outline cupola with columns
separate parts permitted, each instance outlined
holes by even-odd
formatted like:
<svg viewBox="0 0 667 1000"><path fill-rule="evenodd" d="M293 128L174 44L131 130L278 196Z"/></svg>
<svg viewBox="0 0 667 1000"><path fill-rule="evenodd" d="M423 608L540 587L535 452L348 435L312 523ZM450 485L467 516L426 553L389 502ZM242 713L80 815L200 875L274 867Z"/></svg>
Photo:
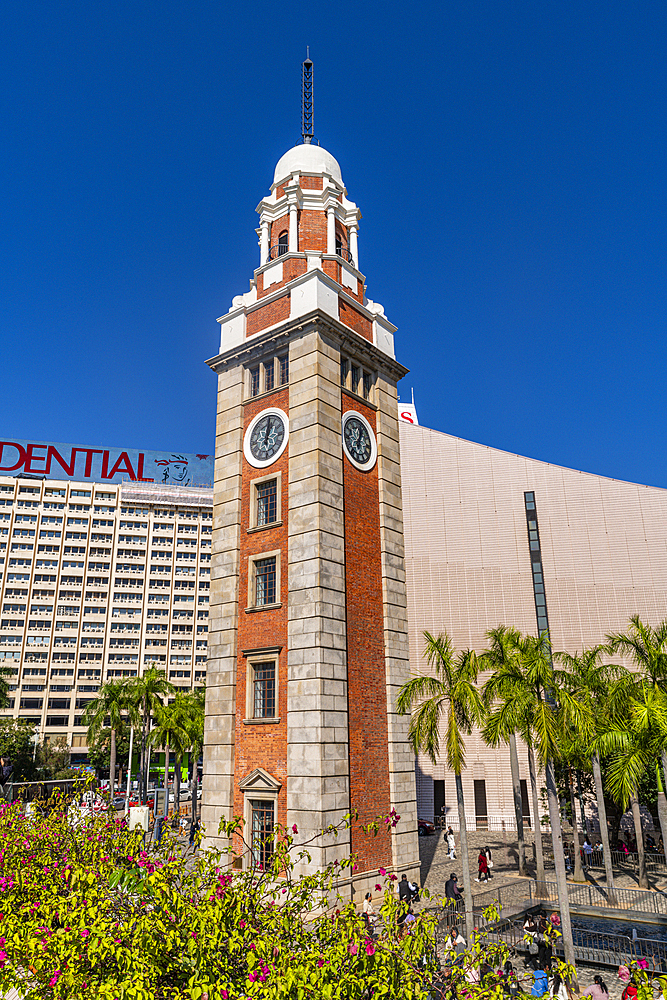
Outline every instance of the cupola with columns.
<svg viewBox="0 0 667 1000"><path fill-rule="evenodd" d="M271 192L257 207L259 217L260 266L255 270L249 292L234 297L229 312L217 320L221 325L221 353L238 346L248 338L287 320L299 318L318 308L346 325L389 356L394 357L394 327L385 317L383 307L366 297L364 276L359 270L358 233L361 214L356 204L348 199L339 164L331 154L319 145L304 143L294 147L283 155L276 166Z"/></svg>

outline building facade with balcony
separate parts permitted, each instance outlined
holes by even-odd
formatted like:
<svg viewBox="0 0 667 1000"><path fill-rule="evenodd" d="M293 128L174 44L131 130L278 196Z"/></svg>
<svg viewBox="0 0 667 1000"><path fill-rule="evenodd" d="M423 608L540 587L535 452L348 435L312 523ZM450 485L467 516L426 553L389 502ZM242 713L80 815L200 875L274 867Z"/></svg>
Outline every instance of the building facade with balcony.
<svg viewBox="0 0 667 1000"><path fill-rule="evenodd" d="M80 717L104 681L136 677L153 663L180 689L187 690L203 686L206 678L212 525L212 488L129 481L117 483L55 479L17 478L0 475L0 658L10 689L10 705L0 715L27 720L46 740L64 735L72 749L73 764L86 759L86 735Z"/></svg>

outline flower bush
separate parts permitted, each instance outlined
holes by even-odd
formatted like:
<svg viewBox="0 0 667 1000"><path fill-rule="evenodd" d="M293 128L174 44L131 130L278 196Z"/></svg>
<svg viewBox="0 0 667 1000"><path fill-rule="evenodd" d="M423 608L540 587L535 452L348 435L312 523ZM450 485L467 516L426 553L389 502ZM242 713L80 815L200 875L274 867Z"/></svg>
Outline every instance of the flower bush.
<svg viewBox="0 0 667 1000"><path fill-rule="evenodd" d="M167 833L159 846L145 844L142 832L132 832L112 812L80 818L62 798L54 800L46 815L25 816L20 804L0 806L0 995L12 987L27 998L111 1000L238 1000L262 997L274 1000L382 1000L422 1000L448 995L460 980L459 995L501 996L503 986L496 980L476 984L469 971L486 963L497 969L507 955L505 945L490 945L481 931L459 967L450 965L443 980L436 955L436 914L425 911L407 928L401 921L406 910L391 888L393 876L380 869L376 888L385 885L380 913L383 933L371 936L363 917L337 893L336 883L354 867L354 859L345 859L322 872L300 878L297 873L310 845L298 844L298 829L278 830L273 855L265 871L233 868L226 853L212 850L184 855ZM231 844L243 830L239 820L220 825Z"/></svg>

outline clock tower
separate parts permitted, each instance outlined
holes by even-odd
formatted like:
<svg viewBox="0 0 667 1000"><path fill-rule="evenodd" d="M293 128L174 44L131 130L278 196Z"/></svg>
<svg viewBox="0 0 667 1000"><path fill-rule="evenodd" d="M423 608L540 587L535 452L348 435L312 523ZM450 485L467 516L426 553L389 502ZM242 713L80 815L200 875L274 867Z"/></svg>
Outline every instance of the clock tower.
<svg viewBox="0 0 667 1000"><path fill-rule="evenodd" d="M312 141L312 113L304 119L304 141L278 160L270 192L258 205L260 259L248 292L234 298L230 309L221 319L220 353L208 362L218 377L212 571L209 627L202 819L208 844L222 843L217 833L220 818L243 817L252 853L236 864L263 863L275 826L297 827L299 844L356 810L360 820L337 838L320 836L309 848L314 869L353 852L359 860L349 884L354 899L376 880L380 866L418 879L419 865L413 753L407 741L408 718L396 714L396 696L409 671L397 400L397 383L407 371L394 357L394 328L381 306L367 298L358 256L359 209L347 196L339 164L331 154ZM358 827L393 809L401 816L397 826L367 836ZM304 86L313 69L309 59L304 64Z"/></svg>

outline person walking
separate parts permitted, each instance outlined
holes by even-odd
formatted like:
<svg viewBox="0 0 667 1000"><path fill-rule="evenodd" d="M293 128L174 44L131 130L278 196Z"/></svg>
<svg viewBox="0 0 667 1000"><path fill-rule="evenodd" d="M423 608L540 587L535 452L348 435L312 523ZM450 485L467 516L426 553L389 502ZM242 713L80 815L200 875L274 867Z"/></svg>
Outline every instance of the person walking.
<svg viewBox="0 0 667 1000"><path fill-rule="evenodd" d="M478 857L478 876L475 880L476 882L487 881L489 876L488 869L488 861L484 851L480 850Z"/></svg>
<svg viewBox="0 0 667 1000"><path fill-rule="evenodd" d="M587 835L584 840L583 847L583 865L585 870L589 870L591 866L593 848Z"/></svg>
<svg viewBox="0 0 667 1000"><path fill-rule="evenodd" d="M487 858L488 874L488 879L490 879L494 876L491 875L491 870L494 866L491 850L488 845L484 847L484 852Z"/></svg>
<svg viewBox="0 0 667 1000"><path fill-rule="evenodd" d="M593 984L588 992L592 1000L609 1000L609 992L605 982L600 975L595 975Z"/></svg>
<svg viewBox="0 0 667 1000"><path fill-rule="evenodd" d="M511 962L512 961L506 960L500 974L502 978L503 992L506 996L513 998L517 996L520 991L517 975Z"/></svg>
<svg viewBox="0 0 667 1000"><path fill-rule="evenodd" d="M448 858L452 859L456 859L455 846L455 841L453 829L449 825L446 835L446 840L448 847Z"/></svg>
<svg viewBox="0 0 667 1000"><path fill-rule="evenodd" d="M533 975L534 979L532 988L531 989L531 995L535 997L541 997L548 992L549 987L547 975L538 961Z"/></svg>
<svg viewBox="0 0 667 1000"><path fill-rule="evenodd" d="M445 884L445 895L447 899L453 900L455 904L462 902L464 897L458 886L458 881L456 873L452 873L449 880Z"/></svg>
<svg viewBox="0 0 667 1000"><path fill-rule="evenodd" d="M524 938L527 938L529 957L526 964L529 965L535 963L535 957L538 953L537 937L539 928L533 917L530 913L526 917L523 926Z"/></svg>
<svg viewBox="0 0 667 1000"><path fill-rule="evenodd" d="M407 875L404 873L401 878L398 888L399 894L399 899L409 904L411 902L412 896L410 885L407 878Z"/></svg>
<svg viewBox="0 0 667 1000"><path fill-rule="evenodd" d="M539 918L538 925L537 941L538 947L537 964L539 968L550 971L552 955L552 947L548 935L548 923L545 915L541 914Z"/></svg>
<svg viewBox="0 0 667 1000"><path fill-rule="evenodd" d="M189 846L193 847L195 840L196 835L200 828L200 823L198 818L192 820L191 823L189 841Z"/></svg>

